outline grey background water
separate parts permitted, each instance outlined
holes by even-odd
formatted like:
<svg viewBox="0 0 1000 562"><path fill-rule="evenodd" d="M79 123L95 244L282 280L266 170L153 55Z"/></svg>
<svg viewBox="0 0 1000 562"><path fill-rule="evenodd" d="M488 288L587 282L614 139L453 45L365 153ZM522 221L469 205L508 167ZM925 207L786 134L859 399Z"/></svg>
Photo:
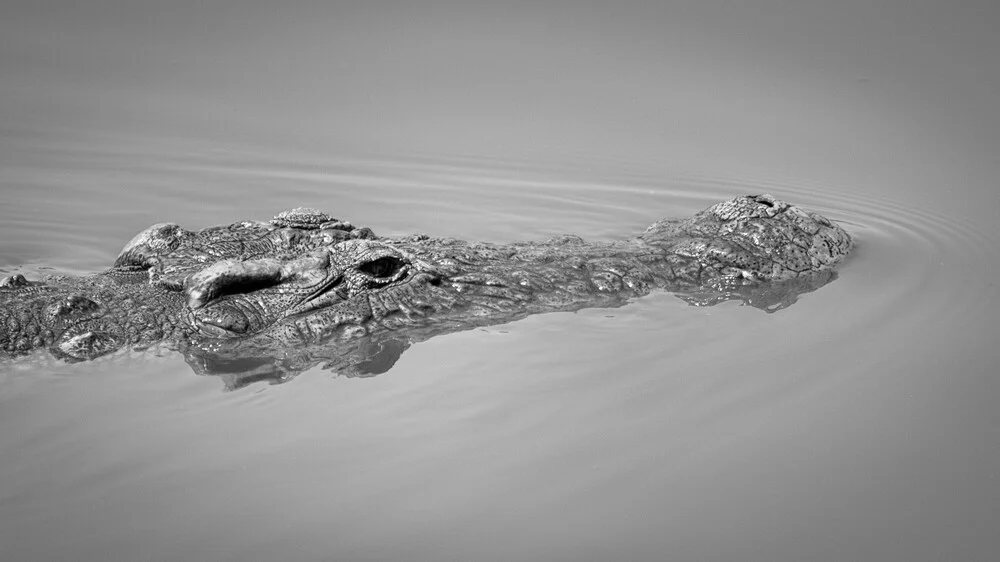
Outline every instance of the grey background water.
<svg viewBox="0 0 1000 562"><path fill-rule="evenodd" d="M1000 423L997 178L1000 173L1000 11L994 2L799 1L610 3L361 2L357 3L235 2L5 2L0 9L0 273L93 272L108 266L123 243L148 224L171 220L195 229L310 204L388 235L421 232L480 240L538 239L570 231L592 239L629 237L662 216L684 216L732 195L767 191L843 222L860 244L838 280L774 315L731 304L696 309L668 294L651 295L620 309L538 315L512 324L438 337L410 348L386 375L351 380L317 369L282 385L223 392L219 379L196 376L175 353L122 354L72 366L40 356L0 366L0 559L341 559L995 560L1000 552Z"/></svg>

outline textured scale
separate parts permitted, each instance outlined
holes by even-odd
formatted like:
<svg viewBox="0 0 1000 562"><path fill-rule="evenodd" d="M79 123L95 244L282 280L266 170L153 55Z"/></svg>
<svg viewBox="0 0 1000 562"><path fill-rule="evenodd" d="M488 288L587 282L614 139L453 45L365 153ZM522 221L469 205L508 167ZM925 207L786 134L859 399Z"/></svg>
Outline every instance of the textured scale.
<svg viewBox="0 0 1000 562"><path fill-rule="evenodd" d="M317 229L326 223L331 223L338 222L333 217L321 211L312 208L304 207L299 207L293 209L281 212L271 219L271 224L280 227L289 228L312 229Z"/></svg>

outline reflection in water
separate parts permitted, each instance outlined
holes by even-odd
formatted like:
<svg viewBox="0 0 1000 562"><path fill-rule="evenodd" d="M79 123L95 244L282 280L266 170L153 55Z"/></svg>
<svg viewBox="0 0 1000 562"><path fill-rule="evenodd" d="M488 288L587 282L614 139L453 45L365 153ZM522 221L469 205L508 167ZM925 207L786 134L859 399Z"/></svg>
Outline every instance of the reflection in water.
<svg viewBox="0 0 1000 562"><path fill-rule="evenodd" d="M285 383L301 373L316 367L350 378L366 378L386 373L392 368L412 342L408 337L385 334L374 336L363 336L351 342L338 342L312 348L288 350L283 357L268 356L252 357L208 352L193 346L183 348L184 357L191 368L197 375L216 376L222 380L227 390L236 390L258 382L273 384Z"/></svg>
<svg viewBox="0 0 1000 562"><path fill-rule="evenodd" d="M387 372L411 345L438 336L483 325L471 319L465 323L441 323L428 326L405 328L400 332L379 332L362 335L347 341L329 341L282 349L280 355L271 354L254 356L240 345L209 351L194 345L182 345L180 349L194 372L200 375L219 376L228 390L235 390L259 382L278 384L287 382L302 373L317 367L344 377L359 378L375 376ZM679 298L694 306L711 306L731 301L772 313L786 308L797 302L800 295L814 291L835 280L837 276L836 271L825 271L818 274L783 282L736 286L722 290L708 288L676 294ZM604 304L604 306L623 306L625 301ZM515 318L525 316L519 313Z"/></svg>

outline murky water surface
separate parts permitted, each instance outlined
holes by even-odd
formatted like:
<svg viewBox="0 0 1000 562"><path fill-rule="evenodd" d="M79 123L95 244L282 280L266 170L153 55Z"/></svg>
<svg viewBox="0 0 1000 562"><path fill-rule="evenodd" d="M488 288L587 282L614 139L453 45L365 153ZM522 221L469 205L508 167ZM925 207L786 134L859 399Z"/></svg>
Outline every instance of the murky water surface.
<svg viewBox="0 0 1000 562"><path fill-rule="evenodd" d="M279 386L258 384L227 393L218 377L197 376L175 352L123 353L75 365L41 355L0 365L0 559L84 559L993 560L1000 549L1000 365L998 279L1000 140L997 10L987 3L668 2L657 8L577 3L516 8L460 3L374 3L352 8L308 4L67 2L63 6L7 3L0 10L0 274L86 273L105 269L134 232L166 220L192 228L270 216L289 207L312 205L386 235L421 233L500 242L575 233L590 239L629 238L663 216L685 216L735 194L768 192L839 221L859 242L835 281L774 315L732 303L698 309L669 294L655 294L618 308L543 315L504 325L437 337L409 348L387 374L356 380L317 368Z"/></svg>

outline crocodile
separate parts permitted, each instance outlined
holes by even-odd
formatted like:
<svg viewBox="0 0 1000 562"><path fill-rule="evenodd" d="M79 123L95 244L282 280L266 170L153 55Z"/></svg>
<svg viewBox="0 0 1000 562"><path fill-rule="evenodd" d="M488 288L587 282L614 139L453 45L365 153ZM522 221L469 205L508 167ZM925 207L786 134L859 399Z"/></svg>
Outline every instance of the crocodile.
<svg viewBox="0 0 1000 562"><path fill-rule="evenodd" d="M127 243L109 270L87 276L50 276L34 282L17 273L0 279L0 356L16 357L47 348L53 356L70 362L89 360L121 350L141 350L163 345L182 353L195 372L228 376L227 386L237 387L259 379L278 383L317 365L349 375L369 375L387 371L408 346L436 335L514 321L533 314L596 307L618 307L656 290L672 292L692 305L709 306L733 299L771 313L791 305L801 296L836 279L836 268L855 246L850 234L825 217L764 194L741 196L714 205L690 217L658 220L635 238L590 242L568 234L542 242L484 243L425 236L383 237L314 209L300 208L280 213L268 222L247 221L191 231L169 222L150 226Z"/></svg>

